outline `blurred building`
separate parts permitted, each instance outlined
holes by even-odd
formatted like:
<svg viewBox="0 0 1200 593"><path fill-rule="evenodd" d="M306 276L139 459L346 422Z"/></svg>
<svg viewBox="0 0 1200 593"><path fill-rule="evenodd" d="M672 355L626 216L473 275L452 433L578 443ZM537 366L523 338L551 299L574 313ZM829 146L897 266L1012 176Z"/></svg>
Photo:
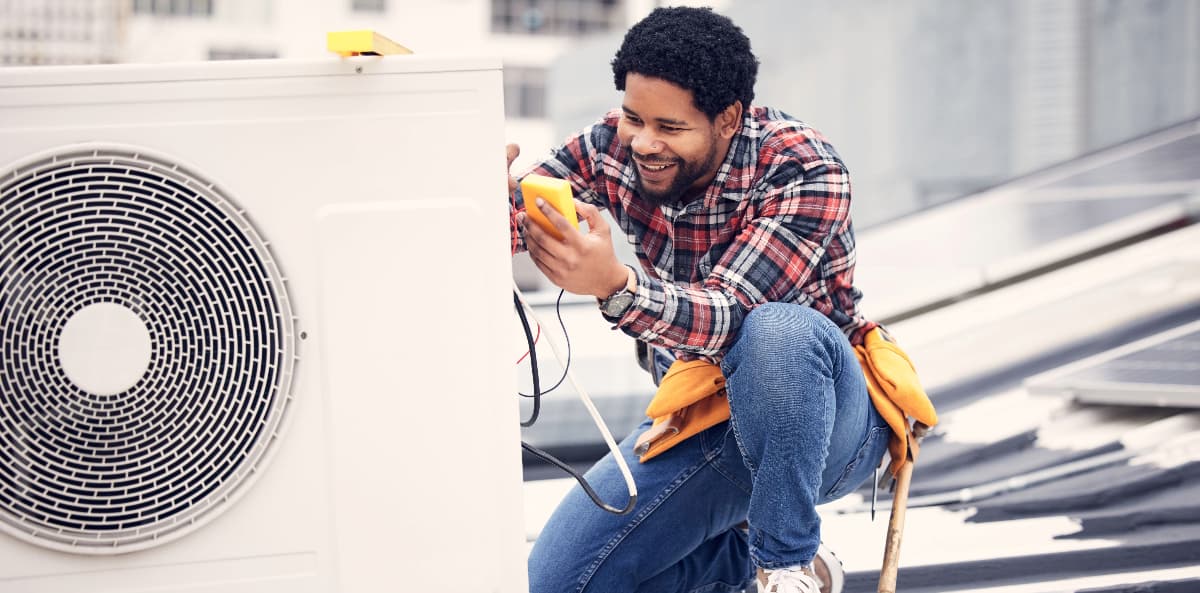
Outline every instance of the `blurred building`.
<svg viewBox="0 0 1200 593"><path fill-rule="evenodd" d="M626 28L658 4L710 5L728 14L746 30L762 63L756 101L781 108L822 130L841 151L855 178L855 220L860 229L965 195L1032 171L1200 114L1200 2L1189 0L1016 0L1011 2L965 3L954 0L882 1L756 0L667 2L660 0L330 0L301 3L273 0L0 0L0 63L6 65L181 61L252 58L309 58L325 56L324 32L370 27L419 52L499 54L504 64L508 139L523 146L518 169L620 102L609 73L609 62Z"/></svg>
<svg viewBox="0 0 1200 593"><path fill-rule="evenodd" d="M228 59L307 58L326 56L323 33L333 30L369 28L375 30L420 53L483 53L500 56L505 64L505 91L511 140L529 148L522 160L529 161L554 141L547 117L548 65L581 38L622 30L653 7L655 0L441 0L433 2L390 0L329 0L303 3L280 0L0 0L0 65L22 65L167 62Z"/></svg>
<svg viewBox="0 0 1200 593"><path fill-rule="evenodd" d="M109 63L119 61L126 7L124 3L107 0L59 0L46 2L30 0L0 0L0 66Z"/></svg>
<svg viewBox="0 0 1200 593"><path fill-rule="evenodd" d="M761 62L756 102L783 109L825 132L847 162L855 182L855 218L860 228L935 205L1051 164L1182 121L1200 113L1200 3L1193 0L1023 0L1004 2L845 0L741 0L723 10L745 29ZM549 104L557 136L589 123L619 100L605 72L621 36L615 34L585 41L551 68Z"/></svg>

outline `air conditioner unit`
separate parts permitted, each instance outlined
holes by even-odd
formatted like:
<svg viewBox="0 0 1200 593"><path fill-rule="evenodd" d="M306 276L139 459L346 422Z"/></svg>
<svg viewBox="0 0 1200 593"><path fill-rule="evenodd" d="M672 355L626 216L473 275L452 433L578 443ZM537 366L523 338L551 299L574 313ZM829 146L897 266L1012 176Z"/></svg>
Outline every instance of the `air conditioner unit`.
<svg viewBox="0 0 1200 593"><path fill-rule="evenodd" d="M259 61L175 65L0 69L0 592L150 591L230 592L526 591L516 377L509 357L496 355L514 343L505 178L502 81L498 60L395 56L307 61Z"/></svg>

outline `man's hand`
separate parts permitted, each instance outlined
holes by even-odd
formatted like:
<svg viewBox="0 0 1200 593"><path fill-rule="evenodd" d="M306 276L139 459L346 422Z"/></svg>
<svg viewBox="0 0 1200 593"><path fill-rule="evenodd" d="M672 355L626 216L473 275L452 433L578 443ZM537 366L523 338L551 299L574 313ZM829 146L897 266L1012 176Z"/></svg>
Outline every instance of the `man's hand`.
<svg viewBox="0 0 1200 593"><path fill-rule="evenodd" d="M539 208L564 237L561 242L522 213L517 218L523 227L526 245L533 261L546 277L556 285L574 294L591 295L601 299L607 298L624 287L628 280L628 270L615 256L609 226L595 206L575 200L576 211L587 224L589 230L586 234L575 228L556 209L538 199L541 204L526 204L526 208Z"/></svg>
<svg viewBox="0 0 1200 593"><path fill-rule="evenodd" d="M515 159L519 156L520 152L519 145L510 143L506 145L506 149L508 177L508 187L510 198L514 193L518 184L517 182L511 173L511 166Z"/></svg>

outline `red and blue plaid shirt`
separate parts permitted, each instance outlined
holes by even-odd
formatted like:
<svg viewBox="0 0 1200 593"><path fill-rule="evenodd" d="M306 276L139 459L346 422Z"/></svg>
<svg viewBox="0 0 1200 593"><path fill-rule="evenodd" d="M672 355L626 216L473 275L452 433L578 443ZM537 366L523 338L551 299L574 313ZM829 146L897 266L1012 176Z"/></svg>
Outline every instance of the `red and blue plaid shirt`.
<svg viewBox="0 0 1200 593"><path fill-rule="evenodd" d="M724 161L703 198L684 204L655 206L638 198L633 160L616 135L620 112L616 109L553 152L548 159L525 171L569 180L577 198L607 210L634 248L641 265L633 307L613 323L626 333L649 344L669 348L678 358L719 360L732 343L748 311L765 302L786 302L809 306L828 316L857 345L875 324L862 318L857 307L862 293L852 285L855 262L854 235L850 217L851 188L848 173L839 156L819 132L777 110L762 107L749 109ZM514 253L525 248L514 219L511 241ZM523 207L518 189L513 206L515 212Z"/></svg>

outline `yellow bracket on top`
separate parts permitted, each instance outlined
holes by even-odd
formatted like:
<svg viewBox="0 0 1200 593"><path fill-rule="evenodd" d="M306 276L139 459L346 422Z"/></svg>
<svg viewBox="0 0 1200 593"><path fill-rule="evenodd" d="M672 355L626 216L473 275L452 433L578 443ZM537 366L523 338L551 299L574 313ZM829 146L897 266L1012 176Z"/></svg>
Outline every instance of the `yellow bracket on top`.
<svg viewBox="0 0 1200 593"><path fill-rule="evenodd" d="M357 30L353 31L327 32L327 49L344 57L364 55L384 55L413 54L411 50L371 30Z"/></svg>

